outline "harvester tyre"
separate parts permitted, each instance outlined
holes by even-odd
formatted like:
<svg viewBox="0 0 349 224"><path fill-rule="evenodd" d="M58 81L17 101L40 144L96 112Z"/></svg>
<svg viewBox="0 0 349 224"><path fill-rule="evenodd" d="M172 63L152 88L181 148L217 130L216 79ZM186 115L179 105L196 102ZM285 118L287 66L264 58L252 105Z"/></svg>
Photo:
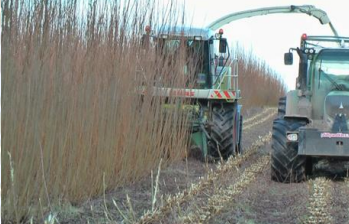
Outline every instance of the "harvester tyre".
<svg viewBox="0 0 349 224"><path fill-rule="evenodd" d="M278 116L279 118L283 118L286 112L286 97L281 97L280 99L279 97L278 110Z"/></svg>
<svg viewBox="0 0 349 224"><path fill-rule="evenodd" d="M234 140L235 109L235 105L225 105L223 106L218 106L213 108L212 113L212 120L213 124L211 128L211 142L208 152L209 156L215 159L219 159L221 156L223 159L227 159L230 156L235 154L236 145L237 145L235 138Z"/></svg>
<svg viewBox="0 0 349 224"><path fill-rule="evenodd" d="M304 181L306 178L306 157L298 155L298 143L295 142L291 143L287 143L286 132L289 131L295 131L306 124L306 121L290 120L286 120L282 118L278 118L274 120L273 126L272 143L271 168L271 176L272 180L279 182L290 183L296 183Z"/></svg>

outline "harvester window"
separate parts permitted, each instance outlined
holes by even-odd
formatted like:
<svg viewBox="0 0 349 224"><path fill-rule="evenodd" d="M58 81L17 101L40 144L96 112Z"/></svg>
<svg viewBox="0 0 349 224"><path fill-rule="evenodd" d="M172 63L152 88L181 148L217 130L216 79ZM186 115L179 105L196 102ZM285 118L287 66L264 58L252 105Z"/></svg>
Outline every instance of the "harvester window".
<svg viewBox="0 0 349 224"><path fill-rule="evenodd" d="M196 88L204 88L207 83L207 80L209 68L208 50L207 41L195 40L188 40L187 43L187 53L186 55L187 61L186 65L188 69L188 74L190 74L189 81L190 84Z"/></svg>
<svg viewBox="0 0 349 224"><path fill-rule="evenodd" d="M181 37L170 37L166 38L159 38L157 48L162 58L164 65L169 66L180 65L182 66L184 75L186 75L187 82L187 87L192 88L204 88L207 84L207 78L209 74L209 64L208 45L208 41L190 39Z"/></svg>

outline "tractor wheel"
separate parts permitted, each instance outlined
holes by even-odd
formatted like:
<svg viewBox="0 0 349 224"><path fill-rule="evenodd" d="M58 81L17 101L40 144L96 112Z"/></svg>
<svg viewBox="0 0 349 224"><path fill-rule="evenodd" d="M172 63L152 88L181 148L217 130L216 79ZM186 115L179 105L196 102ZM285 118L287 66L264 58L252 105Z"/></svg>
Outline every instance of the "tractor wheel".
<svg viewBox="0 0 349 224"><path fill-rule="evenodd" d="M286 112L286 97L281 97L280 99L279 97L278 112L278 116L279 118L283 118Z"/></svg>
<svg viewBox="0 0 349 224"><path fill-rule="evenodd" d="M234 136L237 136L236 130L234 130L235 118L235 105L230 105L219 106L213 107L212 116L212 122L213 124L211 128L211 141L209 147L208 153L212 158L217 159L221 157L226 160L229 156L234 155L236 147L236 141Z"/></svg>
<svg viewBox="0 0 349 224"><path fill-rule="evenodd" d="M287 120L280 118L274 120L273 126L272 143L271 168L271 176L272 180L279 182L300 182L306 180L306 158L298 155L298 143L287 143L286 134L287 131L293 131L297 130L301 127L306 125L306 121L291 120Z"/></svg>

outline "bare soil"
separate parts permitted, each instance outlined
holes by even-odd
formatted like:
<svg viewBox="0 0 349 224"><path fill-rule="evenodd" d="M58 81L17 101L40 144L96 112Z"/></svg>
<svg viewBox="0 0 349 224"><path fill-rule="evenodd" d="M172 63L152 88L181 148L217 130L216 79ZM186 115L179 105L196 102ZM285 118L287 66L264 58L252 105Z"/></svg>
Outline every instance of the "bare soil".
<svg viewBox="0 0 349 224"><path fill-rule="evenodd" d="M235 197L229 204L224 204L224 209L206 222L211 223L305 223L309 216L309 201L311 189L309 182L294 184L277 183L270 180L270 166L268 166L243 192ZM152 209L152 185L155 181L150 175L142 180L116 189L98 198L92 199L80 205L74 206L68 206L60 212L58 219L60 223L110 223L133 222L139 219L146 210ZM188 158L161 169L159 181L159 189L156 206L162 203L161 195L173 195L186 189L196 182L211 169L216 169L216 164L203 162L198 159L198 152L192 151ZM205 204L212 194L221 187L226 187L234 183L238 175L264 155L270 154L272 147L268 144L259 149L257 153L251 156L240 166L236 172L230 172L222 176L217 182L213 183L211 188L206 189L191 200L181 205L154 223L180 223L181 221L176 218L180 212L187 214ZM330 201L330 206L327 208L333 219L333 223L349 223L349 183L337 178L331 182ZM273 117L263 123L243 132L243 147L248 148L261 136L265 136L271 131ZM261 114L263 109L255 109L244 113L246 118ZM326 177L333 180L336 176L331 175ZM318 173L309 178L317 178ZM155 176L157 171L153 171Z"/></svg>

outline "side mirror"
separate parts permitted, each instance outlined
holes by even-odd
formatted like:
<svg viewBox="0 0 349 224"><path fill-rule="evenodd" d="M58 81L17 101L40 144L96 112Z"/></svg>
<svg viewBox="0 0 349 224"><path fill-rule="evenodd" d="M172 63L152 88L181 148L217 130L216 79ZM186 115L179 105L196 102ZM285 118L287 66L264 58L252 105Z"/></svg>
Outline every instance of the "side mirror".
<svg viewBox="0 0 349 224"><path fill-rule="evenodd" d="M287 65L292 65L293 63L293 56L292 52L287 52L289 53L285 53L284 56L284 64Z"/></svg>
<svg viewBox="0 0 349 224"><path fill-rule="evenodd" d="M226 53L227 51L227 39L225 38L221 38L219 41L219 53Z"/></svg>

